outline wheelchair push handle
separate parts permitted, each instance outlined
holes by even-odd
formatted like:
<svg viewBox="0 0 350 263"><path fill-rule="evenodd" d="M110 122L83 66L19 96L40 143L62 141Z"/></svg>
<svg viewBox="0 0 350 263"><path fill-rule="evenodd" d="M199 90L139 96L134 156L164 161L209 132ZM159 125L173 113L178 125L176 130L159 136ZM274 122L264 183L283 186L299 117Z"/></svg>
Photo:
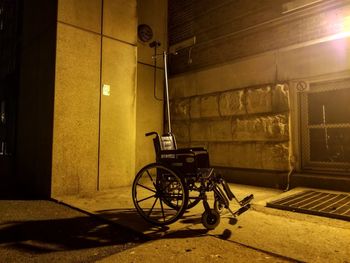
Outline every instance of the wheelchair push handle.
<svg viewBox="0 0 350 263"><path fill-rule="evenodd" d="M153 131L145 134L146 138L148 136L154 135L158 136L158 133Z"/></svg>

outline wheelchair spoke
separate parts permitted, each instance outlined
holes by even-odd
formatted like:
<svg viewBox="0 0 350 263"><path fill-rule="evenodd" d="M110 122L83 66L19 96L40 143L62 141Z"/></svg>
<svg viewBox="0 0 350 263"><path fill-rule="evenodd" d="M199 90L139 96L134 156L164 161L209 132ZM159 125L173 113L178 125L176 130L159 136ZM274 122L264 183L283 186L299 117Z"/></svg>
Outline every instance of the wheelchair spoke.
<svg viewBox="0 0 350 263"><path fill-rule="evenodd" d="M186 210L188 201L188 191L181 177L175 172L169 168L160 164L155 163L146 166L139 171L134 180L132 194L135 207L140 215L147 221L153 224L161 226L171 224L180 218Z"/></svg>
<svg viewBox="0 0 350 263"><path fill-rule="evenodd" d="M146 170L146 171L154 186L155 188L156 186L152 177L148 170Z"/></svg>
<svg viewBox="0 0 350 263"><path fill-rule="evenodd" d="M177 208L179 205L179 198L176 199L177 204ZM184 195L181 195L181 200L183 196ZM179 191L178 189L178 193L179 195Z"/></svg>
<svg viewBox="0 0 350 263"><path fill-rule="evenodd" d="M180 195L179 191L180 193L180 190L177 190L177 194L180 196L181 196L181 201L183 198L183 194ZM179 200L180 200L178 197L176 200L176 206L179 206Z"/></svg>
<svg viewBox="0 0 350 263"><path fill-rule="evenodd" d="M148 211L148 216L150 216L150 214L151 214L156 203L158 199L158 197L156 197L156 198L149 212Z"/></svg>
<svg viewBox="0 0 350 263"><path fill-rule="evenodd" d="M142 185L138 183L137 184L137 185L150 191L154 193L156 193L156 191L146 186Z"/></svg>
<svg viewBox="0 0 350 263"><path fill-rule="evenodd" d="M139 203L149 199L153 197L155 197L155 195L152 195L150 196L137 201L137 203Z"/></svg>
<svg viewBox="0 0 350 263"><path fill-rule="evenodd" d="M165 221L164 209L162 199L160 198L161 209L163 218L164 223Z"/></svg>

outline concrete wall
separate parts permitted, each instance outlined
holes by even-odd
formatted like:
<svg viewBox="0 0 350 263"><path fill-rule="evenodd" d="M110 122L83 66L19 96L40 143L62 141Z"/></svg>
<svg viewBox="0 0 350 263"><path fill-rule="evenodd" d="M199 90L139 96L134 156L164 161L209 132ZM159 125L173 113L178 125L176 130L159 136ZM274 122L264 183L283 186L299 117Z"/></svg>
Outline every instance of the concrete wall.
<svg viewBox="0 0 350 263"><path fill-rule="evenodd" d="M102 190L119 186L130 185L133 179L135 172L135 140L136 118L136 107L137 49L136 45L137 15L137 8L136 1L120 0L106 0L104 4L103 27L102 58L102 85L106 84L110 86L110 96L101 95L100 142L99 179L99 189Z"/></svg>
<svg viewBox="0 0 350 263"><path fill-rule="evenodd" d="M111 0L58 0L57 40L54 125L52 168L52 195L87 195L96 191L123 185L130 184L134 175L135 152L136 76L136 30L137 18L135 1ZM111 86L109 96L102 94L102 88L104 84Z"/></svg>
<svg viewBox="0 0 350 263"><path fill-rule="evenodd" d="M225 169L265 171L271 173L285 173L290 169L292 164L300 168L298 103L295 87L297 81L319 81L331 79L348 78L350 73L349 54L349 37L345 33L342 24L350 14L350 6L342 1L327 1L302 11L286 15L282 14L284 1L255 1L251 3L244 1L227 1L221 4L204 1L199 5L193 0L187 4L187 12L179 13L179 21L170 19L169 39L174 44L184 38L196 35L198 43L192 50L192 64L188 64L188 49L182 51L178 56L172 57L171 66L172 76L170 82L174 131L180 144L184 146L204 146L208 148L212 165ZM171 0L173 12L180 5L185 3ZM246 10L242 15L236 14L235 10ZM249 178L251 184L262 180ZM235 178L236 174L227 172L228 177ZM281 182L271 182L267 185L277 185ZM182 17L184 23L180 23L180 17L186 15L186 19ZM239 23L232 23L241 19Z"/></svg>
<svg viewBox="0 0 350 263"><path fill-rule="evenodd" d="M138 0L138 24L148 24L153 30L153 39L149 42L145 43L139 40L138 43L137 86L137 103L136 146L136 171L145 165L155 161L153 142L151 138L145 137L145 133L152 131L163 132L163 102L159 101L154 98L154 62L152 59L154 49L149 47L149 43L155 40L161 41L161 45L158 50L160 54L167 46L167 0ZM156 83L156 96L163 99L164 79L163 61L161 57L157 60Z"/></svg>
<svg viewBox="0 0 350 263"><path fill-rule="evenodd" d="M53 108L55 75L56 20L57 8L57 1L34 0L32 1L23 1L22 26L22 33L20 45L21 52L19 90L17 124L17 142L16 151L12 154L16 154L16 186L21 194L26 193L49 197L51 192L51 167Z"/></svg>
<svg viewBox="0 0 350 263"><path fill-rule="evenodd" d="M175 74L226 62L295 44L301 43L339 33L343 31L350 11L350 7L347 1L342 0L338 1L328 0L284 14L286 3L295 3L296 8L299 1L285 0L229 1L183 1L169 0L170 13L169 35L170 45L195 35L197 39L197 44L192 50L192 63L188 65L188 50L184 50L172 59L171 73Z"/></svg>

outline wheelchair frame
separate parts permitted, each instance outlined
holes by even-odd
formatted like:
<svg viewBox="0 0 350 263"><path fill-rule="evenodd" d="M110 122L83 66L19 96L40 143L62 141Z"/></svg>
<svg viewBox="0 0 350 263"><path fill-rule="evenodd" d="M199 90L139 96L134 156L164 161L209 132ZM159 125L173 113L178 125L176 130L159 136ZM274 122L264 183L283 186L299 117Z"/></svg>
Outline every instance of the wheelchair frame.
<svg viewBox="0 0 350 263"><path fill-rule="evenodd" d="M192 148L183 148L177 149L174 135L170 133L160 137L156 132L146 133L146 136L154 135L153 141L156 153L156 162L145 166L138 172L134 180L132 188L132 194L134 205L138 212L144 219L152 224L160 226L167 225L175 222L180 219L186 210L192 208L202 200L204 208L201 220L204 227L210 230L215 228L220 222L220 215L225 208L235 217L250 209L250 202L254 195L250 195L239 201L232 192L225 180L210 167L208 154L206 150L200 147ZM211 209L208 202L207 192L214 192L214 203ZM235 212L231 210L229 204L232 199L238 203L239 207Z"/></svg>

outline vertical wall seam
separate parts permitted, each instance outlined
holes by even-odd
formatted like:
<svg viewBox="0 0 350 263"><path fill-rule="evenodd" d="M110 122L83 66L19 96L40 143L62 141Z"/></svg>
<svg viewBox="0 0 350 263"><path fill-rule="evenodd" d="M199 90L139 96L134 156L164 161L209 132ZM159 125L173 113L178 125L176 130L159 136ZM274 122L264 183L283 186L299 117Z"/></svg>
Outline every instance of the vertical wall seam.
<svg viewBox="0 0 350 263"><path fill-rule="evenodd" d="M102 92L101 94L102 86L102 66L103 46L103 24L104 4L104 0L101 0L101 25L100 30L101 28L100 37L100 67L99 86L99 115L98 134L98 147L97 166L97 181L96 190L99 191L100 189L100 166L101 138L101 119L102 113L101 115L102 103Z"/></svg>

